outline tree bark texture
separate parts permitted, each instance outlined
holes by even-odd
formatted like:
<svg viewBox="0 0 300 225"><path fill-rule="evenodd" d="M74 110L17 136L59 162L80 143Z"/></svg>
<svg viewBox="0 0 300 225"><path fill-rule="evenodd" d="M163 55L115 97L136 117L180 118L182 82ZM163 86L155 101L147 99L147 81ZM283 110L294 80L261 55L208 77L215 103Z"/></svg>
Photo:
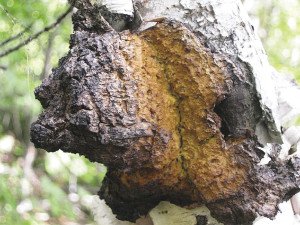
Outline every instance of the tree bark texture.
<svg viewBox="0 0 300 225"><path fill-rule="evenodd" d="M144 0L135 2L131 7L122 8L117 4L109 5L109 1L96 2L82 1L71 2L79 9L73 15L74 32L71 37L69 54L60 60L59 65L34 93L45 110L31 126L31 135L34 145L51 152L59 149L83 155L92 161L105 164L109 169L99 194L121 220L133 221L146 214L161 201L169 201L180 206L196 207L205 204L216 219L225 224L251 224L258 214L272 218L277 212L279 203L288 199L299 190L299 157L277 158L282 150L281 115L273 75L262 47L239 2L233 1ZM266 155L268 150L269 162L264 164L261 160ZM208 220L198 217L203 223Z"/></svg>

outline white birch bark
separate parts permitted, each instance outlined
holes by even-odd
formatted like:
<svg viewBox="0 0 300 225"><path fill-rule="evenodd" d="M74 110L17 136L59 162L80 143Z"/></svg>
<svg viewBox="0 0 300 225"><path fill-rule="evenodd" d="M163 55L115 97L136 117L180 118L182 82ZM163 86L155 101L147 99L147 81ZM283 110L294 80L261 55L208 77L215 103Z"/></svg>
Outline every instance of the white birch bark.
<svg viewBox="0 0 300 225"><path fill-rule="evenodd" d="M133 16L134 11L133 6L132 0L95 0L91 1L93 4L97 4L102 5L107 7L110 12L115 13L124 14L128 15Z"/></svg>

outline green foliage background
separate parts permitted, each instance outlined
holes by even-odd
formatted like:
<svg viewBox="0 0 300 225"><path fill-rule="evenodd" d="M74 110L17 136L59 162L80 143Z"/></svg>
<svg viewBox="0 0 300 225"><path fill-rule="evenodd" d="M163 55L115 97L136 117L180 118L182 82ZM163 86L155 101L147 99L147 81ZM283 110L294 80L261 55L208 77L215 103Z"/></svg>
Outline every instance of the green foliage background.
<svg viewBox="0 0 300 225"><path fill-rule="evenodd" d="M244 4L252 18L254 26L258 28L258 33L264 45L271 64L281 73L293 75L299 85L300 81L300 5L300 0L266 0L262 1L258 0L244 0Z"/></svg>
<svg viewBox="0 0 300 225"><path fill-rule="evenodd" d="M65 154L61 152L47 154L41 150L36 151L29 141L29 128L31 123L42 109L39 103L34 97L34 88L41 83L41 78L46 76L51 72L49 68L56 67L58 60L68 52L69 35L72 31L70 14L60 25L49 32L43 34L37 39L14 53L0 59L0 117L0 224L9 225L54 224L94 224L89 205L92 200L91 196L97 192L105 173L105 168L101 165L93 164L84 158L77 155ZM10 37L15 35L29 27L31 28L19 38L6 45L0 47L0 54L6 50L16 45L55 21L69 7L66 0L0 0L0 43ZM50 56L46 61L46 54Z"/></svg>
<svg viewBox="0 0 300 225"><path fill-rule="evenodd" d="M50 32L42 34L39 38L17 51L5 57L0 58L0 201L0 225L62 224L94 224L90 207L92 193L96 194L98 189L105 174L105 168L99 164L93 164L81 157L60 152L48 154L41 150L36 150L29 141L29 127L41 110L41 106L35 99L33 94L34 88L41 83L41 79L51 73L50 68L55 67L58 61L68 50L69 35L72 31L70 15L61 24ZM263 42L272 65L282 72L292 74L300 83L300 2L296 0L267 0L263 1L253 0L243 0L246 6ZM0 54L6 50L25 40L29 36L41 30L46 26L54 22L68 7L66 0L0 0L0 43L10 37L17 34L26 28L31 27L22 36L6 45L0 47Z"/></svg>

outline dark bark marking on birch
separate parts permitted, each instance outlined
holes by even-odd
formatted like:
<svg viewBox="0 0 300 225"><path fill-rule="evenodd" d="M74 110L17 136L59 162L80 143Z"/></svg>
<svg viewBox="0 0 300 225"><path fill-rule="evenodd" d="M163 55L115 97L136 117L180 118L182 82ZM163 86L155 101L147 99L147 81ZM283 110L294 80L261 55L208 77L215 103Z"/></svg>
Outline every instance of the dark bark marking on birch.
<svg viewBox="0 0 300 225"><path fill-rule="evenodd" d="M196 216L196 218L197 224L195 225L207 225L208 220L206 216L203 216L200 215Z"/></svg>
<svg viewBox="0 0 300 225"><path fill-rule="evenodd" d="M118 33L99 15L93 19L93 13L98 13L89 9L81 9L72 17L76 32L72 35L69 54L61 60L58 67L36 90L36 96L45 109L31 128L31 137L35 146L51 151L61 150L84 155L92 161L104 163L109 169L99 195L104 198L118 218L133 221L147 212L162 200L167 200L182 206L193 204L207 204L215 217L225 224L251 224L257 214L273 217L277 211L277 204L299 189L299 160L295 159L285 162L271 161L268 165L260 166L259 146L254 135L254 124L258 119L255 113L259 105L252 87L244 72L243 66L233 63L225 56L214 53L204 46L204 41L197 37L188 29L176 21L163 21L152 28L137 34L131 34L128 30ZM227 124L228 133L225 139L221 131L221 120Z"/></svg>

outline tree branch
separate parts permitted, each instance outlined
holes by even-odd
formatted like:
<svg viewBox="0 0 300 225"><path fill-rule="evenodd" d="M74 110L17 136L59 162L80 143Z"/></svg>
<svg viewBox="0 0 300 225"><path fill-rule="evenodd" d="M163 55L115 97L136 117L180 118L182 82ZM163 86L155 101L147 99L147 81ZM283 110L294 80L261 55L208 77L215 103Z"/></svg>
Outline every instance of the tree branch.
<svg viewBox="0 0 300 225"><path fill-rule="evenodd" d="M48 44L45 50L44 51L45 57L43 70L40 77L43 79L47 76L51 68L51 62L50 64L51 58L52 49L53 45L54 39L57 34L58 29L55 29L54 31L49 34L48 40Z"/></svg>
<svg viewBox="0 0 300 225"><path fill-rule="evenodd" d="M58 18L54 23L46 27L42 30L33 35L28 38L23 42L14 47L11 48L1 53L0 54L0 58L6 56L11 53L18 50L22 47L26 45L32 41L36 39L42 34L49 31L55 27L71 12L72 8L73 7L69 7L67 11L60 16Z"/></svg>
<svg viewBox="0 0 300 225"><path fill-rule="evenodd" d="M31 25L25 28L24 30L17 34L13 36L12 36L0 43L0 47L1 47L16 39L20 37L24 34L31 28L32 24Z"/></svg>
<svg viewBox="0 0 300 225"><path fill-rule="evenodd" d="M2 65L0 65L0 70L7 70L7 67Z"/></svg>

